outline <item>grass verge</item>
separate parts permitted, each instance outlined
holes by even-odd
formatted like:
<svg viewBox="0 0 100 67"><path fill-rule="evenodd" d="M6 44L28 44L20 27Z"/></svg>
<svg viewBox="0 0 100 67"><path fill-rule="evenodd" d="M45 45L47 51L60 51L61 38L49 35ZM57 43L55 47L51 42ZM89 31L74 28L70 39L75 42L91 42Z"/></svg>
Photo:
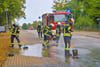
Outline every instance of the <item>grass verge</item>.
<svg viewBox="0 0 100 67"><path fill-rule="evenodd" d="M0 33L0 66L3 64L6 59L8 52L9 49L8 48L10 44L10 38L6 38L7 37L11 36L10 35L10 33ZM5 38L1 38L4 37L5 37Z"/></svg>

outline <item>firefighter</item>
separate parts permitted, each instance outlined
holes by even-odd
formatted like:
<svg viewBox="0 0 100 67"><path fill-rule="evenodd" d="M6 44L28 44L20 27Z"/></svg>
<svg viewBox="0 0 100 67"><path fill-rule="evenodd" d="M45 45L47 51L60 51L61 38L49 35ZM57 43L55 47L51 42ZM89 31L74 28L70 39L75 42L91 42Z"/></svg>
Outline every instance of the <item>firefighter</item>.
<svg viewBox="0 0 100 67"><path fill-rule="evenodd" d="M17 24L13 24L13 25L9 27L9 30L12 32L11 37L11 46L9 47L14 47L14 39L15 37L18 43L20 49L21 48L21 44L19 39L19 35L20 29Z"/></svg>
<svg viewBox="0 0 100 67"><path fill-rule="evenodd" d="M49 26L45 26L44 31L44 40L43 45L45 49L46 46L49 47L49 36L50 38L49 31Z"/></svg>
<svg viewBox="0 0 100 67"><path fill-rule="evenodd" d="M48 49L50 47L49 43L49 39L51 36L51 30L52 24L48 26L45 26L44 29L44 39L43 46L45 49L47 45Z"/></svg>
<svg viewBox="0 0 100 67"><path fill-rule="evenodd" d="M69 20L71 28L72 30L73 26L72 21L70 18ZM70 38L71 40L72 37L72 32Z"/></svg>
<svg viewBox="0 0 100 67"><path fill-rule="evenodd" d="M41 27L40 23L37 27L38 36L40 39L41 33Z"/></svg>
<svg viewBox="0 0 100 67"><path fill-rule="evenodd" d="M12 28L13 29L15 26L15 24L14 24L10 26L9 27L10 33Z"/></svg>
<svg viewBox="0 0 100 67"><path fill-rule="evenodd" d="M70 24L70 22L66 21L66 22L63 26L63 33L65 45L65 56L70 56L71 55L69 51L70 49L70 38L72 30Z"/></svg>
<svg viewBox="0 0 100 67"><path fill-rule="evenodd" d="M60 37L61 31L61 25L60 27L61 23L59 21L56 27L56 46L58 46L58 42Z"/></svg>
<svg viewBox="0 0 100 67"><path fill-rule="evenodd" d="M46 26L44 26L43 29L43 35L46 31ZM46 40L46 36L44 34L44 42Z"/></svg>
<svg viewBox="0 0 100 67"><path fill-rule="evenodd" d="M41 26L41 37L42 39L43 27L43 26Z"/></svg>

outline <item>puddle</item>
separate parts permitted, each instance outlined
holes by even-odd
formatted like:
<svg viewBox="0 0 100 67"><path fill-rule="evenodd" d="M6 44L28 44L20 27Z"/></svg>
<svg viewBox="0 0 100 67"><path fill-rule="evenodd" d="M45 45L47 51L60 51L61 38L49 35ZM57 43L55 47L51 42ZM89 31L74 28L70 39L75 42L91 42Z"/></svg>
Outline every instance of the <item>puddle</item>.
<svg viewBox="0 0 100 67"><path fill-rule="evenodd" d="M42 54L42 44L36 44L34 45L30 45L29 44L28 49L22 49L21 51L21 55L28 56L43 57ZM23 48L23 47L22 46L22 48Z"/></svg>
<svg viewBox="0 0 100 67"><path fill-rule="evenodd" d="M65 57L64 50L64 46L60 45L58 47L54 46L51 46L51 47L47 49L43 49L42 44L36 44L34 45L30 45L29 44L28 49L24 50L23 48L21 51L21 55L28 56L43 57L56 58L64 62L66 62L66 64L70 64L71 66L72 67L98 67L100 64L100 62L99 64L97 60L92 58L89 56L86 55L91 53L92 52L87 49L75 48L79 50L78 51L79 58L74 58L73 56L67 57ZM71 53L72 55L72 50L70 51Z"/></svg>
<svg viewBox="0 0 100 67"><path fill-rule="evenodd" d="M87 49L83 49L75 48L78 49L78 54L81 55L86 55L92 52Z"/></svg>
<svg viewBox="0 0 100 67"><path fill-rule="evenodd" d="M42 53L44 57L55 58L56 58L57 55L56 50L56 46L51 46L50 48L44 49L43 48L43 53Z"/></svg>

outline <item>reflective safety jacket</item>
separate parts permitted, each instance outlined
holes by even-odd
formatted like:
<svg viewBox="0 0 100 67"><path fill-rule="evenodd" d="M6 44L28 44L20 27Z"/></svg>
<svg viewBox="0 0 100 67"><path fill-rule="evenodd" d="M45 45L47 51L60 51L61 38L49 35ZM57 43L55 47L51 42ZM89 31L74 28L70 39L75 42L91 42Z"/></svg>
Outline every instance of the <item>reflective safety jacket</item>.
<svg viewBox="0 0 100 67"><path fill-rule="evenodd" d="M12 31L14 28L14 26L12 25L10 26L9 27L10 32L12 32Z"/></svg>
<svg viewBox="0 0 100 67"><path fill-rule="evenodd" d="M41 26L38 26L37 28L37 32L41 32L42 30Z"/></svg>
<svg viewBox="0 0 100 67"><path fill-rule="evenodd" d="M44 31L44 35L49 36L51 35L51 28L49 26L45 26Z"/></svg>
<svg viewBox="0 0 100 67"><path fill-rule="evenodd" d="M19 27L16 27L13 26L9 27L9 28L12 33L11 35L19 35L20 30Z"/></svg>
<svg viewBox="0 0 100 67"><path fill-rule="evenodd" d="M56 36L60 36L61 32L61 26L60 28L57 24L56 29Z"/></svg>
<svg viewBox="0 0 100 67"><path fill-rule="evenodd" d="M63 26L63 36L71 36L71 34L72 30L69 22L66 22Z"/></svg>

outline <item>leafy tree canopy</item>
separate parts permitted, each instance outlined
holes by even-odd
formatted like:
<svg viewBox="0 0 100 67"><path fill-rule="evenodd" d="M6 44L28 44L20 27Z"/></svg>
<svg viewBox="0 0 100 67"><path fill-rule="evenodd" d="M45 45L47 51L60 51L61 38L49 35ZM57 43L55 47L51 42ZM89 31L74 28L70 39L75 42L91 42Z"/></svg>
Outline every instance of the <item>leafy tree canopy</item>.
<svg viewBox="0 0 100 67"><path fill-rule="evenodd" d="M25 0L0 0L0 25L4 25L5 22L6 24L6 14L7 12L8 19L8 23L11 24L15 19L19 19L23 17L25 17L25 13L24 12L25 8L24 3L25 5ZM5 10L9 9L8 10L8 11Z"/></svg>
<svg viewBox="0 0 100 67"><path fill-rule="evenodd" d="M27 30L28 29L28 25L25 23L22 25L22 29Z"/></svg>

